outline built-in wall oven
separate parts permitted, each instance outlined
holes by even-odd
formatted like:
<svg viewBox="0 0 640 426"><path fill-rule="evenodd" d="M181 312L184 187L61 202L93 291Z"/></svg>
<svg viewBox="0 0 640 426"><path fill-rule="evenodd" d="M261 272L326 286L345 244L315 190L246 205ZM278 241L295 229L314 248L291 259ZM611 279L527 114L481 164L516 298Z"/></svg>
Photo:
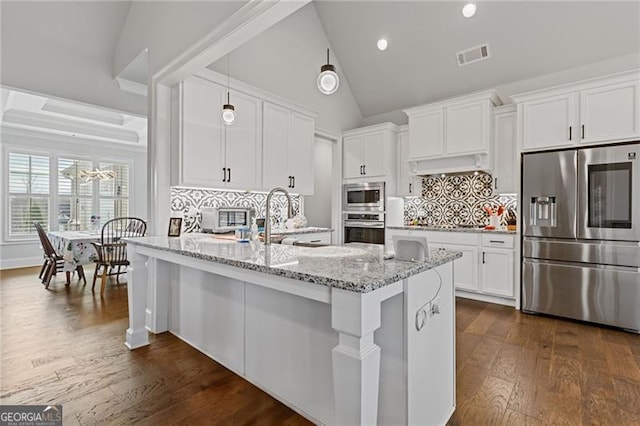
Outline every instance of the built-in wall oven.
<svg viewBox="0 0 640 426"><path fill-rule="evenodd" d="M525 154L523 158L523 176L522 309L526 312L538 312L615 326L640 332L640 165L640 142L622 145Z"/></svg>
<svg viewBox="0 0 640 426"><path fill-rule="evenodd" d="M385 244L385 222L384 213L378 212L343 212L344 220L344 243L351 243L355 242L360 243Z"/></svg>
<svg viewBox="0 0 640 426"><path fill-rule="evenodd" d="M378 211L383 212L385 209L385 182L377 182L373 183L344 184L343 205L343 211Z"/></svg>

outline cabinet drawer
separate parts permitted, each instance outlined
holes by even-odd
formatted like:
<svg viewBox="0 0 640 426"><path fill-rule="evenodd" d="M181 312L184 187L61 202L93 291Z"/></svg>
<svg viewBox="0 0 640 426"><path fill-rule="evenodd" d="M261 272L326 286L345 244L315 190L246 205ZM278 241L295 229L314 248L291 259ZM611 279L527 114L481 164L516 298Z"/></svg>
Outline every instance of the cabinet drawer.
<svg viewBox="0 0 640 426"><path fill-rule="evenodd" d="M498 235L482 234L482 245L486 247L507 248L514 248L514 241L513 236L509 235Z"/></svg>
<svg viewBox="0 0 640 426"><path fill-rule="evenodd" d="M426 235L429 242L448 244L453 244L472 245L477 246L479 243L479 234L475 233L457 232L449 232L427 231L423 231Z"/></svg>
<svg viewBox="0 0 640 426"><path fill-rule="evenodd" d="M299 241L329 244L331 243L331 232L316 232L318 233L294 234L291 236Z"/></svg>

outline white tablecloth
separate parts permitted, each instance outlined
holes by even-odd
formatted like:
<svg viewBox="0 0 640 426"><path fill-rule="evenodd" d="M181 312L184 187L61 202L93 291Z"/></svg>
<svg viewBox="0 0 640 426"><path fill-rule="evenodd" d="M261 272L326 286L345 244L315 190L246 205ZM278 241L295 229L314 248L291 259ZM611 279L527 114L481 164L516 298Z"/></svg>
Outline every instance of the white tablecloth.
<svg viewBox="0 0 640 426"><path fill-rule="evenodd" d="M88 231L49 231L48 235L56 251L62 255L64 260L64 272L74 272L78 265L93 263L96 258L96 253L94 248L91 243L96 242L100 240L100 233L91 233Z"/></svg>

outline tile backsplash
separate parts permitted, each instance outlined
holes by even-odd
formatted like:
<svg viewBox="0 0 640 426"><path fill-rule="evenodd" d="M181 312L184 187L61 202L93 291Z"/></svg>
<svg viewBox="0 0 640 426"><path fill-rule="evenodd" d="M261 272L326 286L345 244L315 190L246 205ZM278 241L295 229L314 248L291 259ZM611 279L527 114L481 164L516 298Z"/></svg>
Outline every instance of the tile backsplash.
<svg viewBox="0 0 640 426"><path fill-rule="evenodd" d="M477 175L451 175L443 177L428 176L422 178L422 196L418 198L406 198L404 214L405 223L421 218L428 223L434 225L448 225L452 224L469 225L485 225L489 223L488 215L482 208L486 206L495 207L502 205L515 213L517 206L517 196L513 194L493 194L493 177L488 174L481 173ZM501 223L506 226L506 215L502 214Z"/></svg>
<svg viewBox="0 0 640 426"><path fill-rule="evenodd" d="M259 192L246 192L172 187L170 196L171 208L172 212L180 212L183 217L183 232L199 232L201 220L200 210L204 207L253 207L256 211L257 217L264 217L266 213L266 202L267 194ZM281 210L287 206L285 195L277 193L273 196L271 209L273 220L280 219ZM295 215L300 212L300 195L291 195Z"/></svg>

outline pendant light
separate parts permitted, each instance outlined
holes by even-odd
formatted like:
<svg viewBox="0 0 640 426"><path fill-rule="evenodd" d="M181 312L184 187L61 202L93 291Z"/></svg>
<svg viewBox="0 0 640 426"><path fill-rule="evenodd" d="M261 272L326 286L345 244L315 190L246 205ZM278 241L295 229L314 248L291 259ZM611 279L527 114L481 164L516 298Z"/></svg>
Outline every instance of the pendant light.
<svg viewBox="0 0 640 426"><path fill-rule="evenodd" d="M227 103L223 105L223 108L221 114L221 119L222 123L226 125L230 125L234 124L237 118L237 114L234 107L230 102L229 83L229 57L227 54L227 75L228 79L227 86Z"/></svg>
<svg viewBox="0 0 640 426"><path fill-rule="evenodd" d="M339 86L339 77L335 71L335 67L329 63L329 49L327 49L327 63L321 67L321 71L317 79L317 86L320 92L327 95L330 95L336 92Z"/></svg>

